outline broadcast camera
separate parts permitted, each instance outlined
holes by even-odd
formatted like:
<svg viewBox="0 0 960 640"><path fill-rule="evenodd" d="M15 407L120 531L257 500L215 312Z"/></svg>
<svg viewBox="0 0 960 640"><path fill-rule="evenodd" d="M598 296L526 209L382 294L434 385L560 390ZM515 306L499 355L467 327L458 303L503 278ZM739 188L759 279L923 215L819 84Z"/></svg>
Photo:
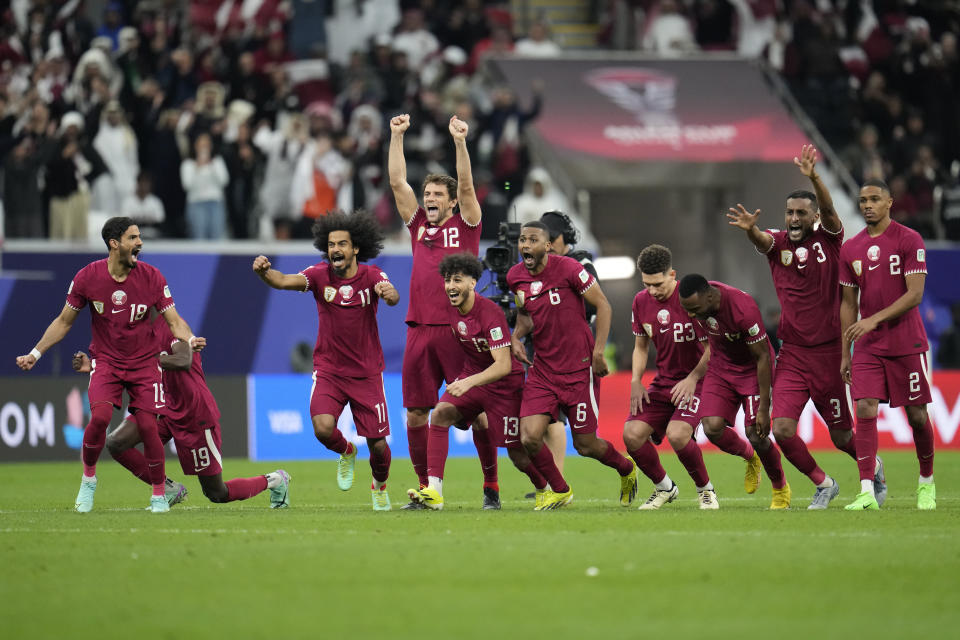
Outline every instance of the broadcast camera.
<svg viewBox="0 0 960 640"><path fill-rule="evenodd" d="M514 326L516 310L513 306L513 297L507 285L507 271L518 262L518 241L521 229L521 223L501 222L498 229L497 242L486 250L484 261L484 265L495 277L498 290L494 295L489 296L503 308L510 326Z"/></svg>

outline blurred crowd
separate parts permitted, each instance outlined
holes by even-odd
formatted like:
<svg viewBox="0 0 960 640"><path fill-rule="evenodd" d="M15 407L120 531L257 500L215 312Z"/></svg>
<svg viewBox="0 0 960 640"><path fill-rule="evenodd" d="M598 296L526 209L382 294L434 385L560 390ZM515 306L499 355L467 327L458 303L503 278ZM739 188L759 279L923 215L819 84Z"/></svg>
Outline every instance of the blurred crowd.
<svg viewBox="0 0 960 640"><path fill-rule="evenodd" d="M857 183L873 177L887 180L894 198L893 218L928 236L960 240L960 64L956 42L960 29L960 3L955 0L615 0L607 5L602 36L607 47L637 49L674 58L698 51L726 51L763 59L780 72L798 101L846 165Z"/></svg>
<svg viewBox="0 0 960 640"><path fill-rule="evenodd" d="M487 234L493 236L511 201L521 190L530 166L521 130L541 109L539 86L530 87L523 99L485 74L484 60L490 55L547 56L560 53L542 22L533 22L526 37L516 39L508 2L457 2L389 0L245 0L141 1L19 0L6 6L0 33L0 150L6 237L87 238L90 216L124 214L137 220L145 237L214 238L307 238L314 219L328 210L365 208L374 212L386 228L400 228L385 174L389 116L410 112L413 124L405 139L409 178L415 185L429 172L453 173L455 162L446 124L453 113L470 124L469 144L477 188L484 208ZM550 189L549 177L537 190Z"/></svg>

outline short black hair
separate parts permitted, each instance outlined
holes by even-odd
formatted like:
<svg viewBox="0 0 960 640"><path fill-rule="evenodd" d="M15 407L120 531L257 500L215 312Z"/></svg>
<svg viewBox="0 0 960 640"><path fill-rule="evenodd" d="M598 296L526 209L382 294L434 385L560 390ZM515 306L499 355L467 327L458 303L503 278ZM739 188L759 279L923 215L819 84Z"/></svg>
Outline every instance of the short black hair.
<svg viewBox="0 0 960 640"><path fill-rule="evenodd" d="M536 228L542 230L548 239L550 239L551 233L549 227L544 223L538 220L533 220L535 221L524 222L521 228Z"/></svg>
<svg viewBox="0 0 960 640"><path fill-rule="evenodd" d="M459 273L473 278L479 280L483 272L483 265L477 257L466 252L446 256L441 261L439 265L439 273L445 279Z"/></svg>
<svg viewBox="0 0 960 640"><path fill-rule="evenodd" d="M683 298L689 297L695 294L699 294L707 292L710 288L710 284L705 277L699 274L688 274L681 279L679 283L679 296Z"/></svg>
<svg viewBox="0 0 960 640"><path fill-rule="evenodd" d="M318 218L312 227L312 232L314 239L314 245L321 253L326 254L330 232L336 231L347 231L350 235L351 241L357 252L357 262L363 262L377 257L384 247L385 236L384 232L376 218L361 208L351 213L339 211L332 211Z"/></svg>
<svg viewBox="0 0 960 640"><path fill-rule="evenodd" d="M808 190L799 189L793 191L787 195L786 199L806 199L810 200L814 211L817 211L819 207L817 198L815 194Z"/></svg>
<svg viewBox="0 0 960 640"><path fill-rule="evenodd" d="M863 182L861 189L865 187L871 186L878 187L888 194L890 196L890 189L887 183L881 179L877 178L872 178Z"/></svg>
<svg viewBox="0 0 960 640"><path fill-rule="evenodd" d="M672 265L672 252L666 247L659 244L652 244L643 249L638 258L637 263L639 270L643 273L650 275L670 272Z"/></svg>
<svg viewBox="0 0 960 640"><path fill-rule="evenodd" d="M579 233L569 216L558 210L544 212L539 219L546 224L549 230L549 236L551 241L563 235L564 243L568 245L575 245L579 239Z"/></svg>
<svg viewBox="0 0 960 640"><path fill-rule="evenodd" d="M136 224L132 218L123 216L109 218L103 225L101 235L109 251L110 248L109 240L114 240L121 241L124 233L130 226L135 226Z"/></svg>

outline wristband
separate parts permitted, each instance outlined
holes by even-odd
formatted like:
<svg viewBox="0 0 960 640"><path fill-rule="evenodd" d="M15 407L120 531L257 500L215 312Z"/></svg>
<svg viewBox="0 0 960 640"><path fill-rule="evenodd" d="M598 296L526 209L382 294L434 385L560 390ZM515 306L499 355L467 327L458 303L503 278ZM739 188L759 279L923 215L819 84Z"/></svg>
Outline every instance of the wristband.
<svg viewBox="0 0 960 640"><path fill-rule="evenodd" d="M193 344L196 338L196 335L192 335L188 338L187 342L190 348L192 349L194 348L194 344Z"/></svg>
<svg viewBox="0 0 960 640"><path fill-rule="evenodd" d="M32 355L35 359L37 362L41 358L42 354L38 349L34 348L30 351L30 355Z"/></svg>

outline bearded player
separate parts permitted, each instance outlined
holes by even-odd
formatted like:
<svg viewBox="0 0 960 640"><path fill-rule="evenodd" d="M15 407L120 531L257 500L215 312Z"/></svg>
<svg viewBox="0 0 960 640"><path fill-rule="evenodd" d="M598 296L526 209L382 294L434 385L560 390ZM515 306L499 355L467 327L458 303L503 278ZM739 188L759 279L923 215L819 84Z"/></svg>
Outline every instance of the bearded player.
<svg viewBox="0 0 960 640"><path fill-rule="evenodd" d="M311 292L316 300L318 315L318 336L314 352L314 369L310 405L310 412L316 438L327 448L339 454L337 480L339 489L346 491L353 486L357 449L337 427L337 421L344 407L349 402L358 435L366 438L370 453L370 463L373 479L371 490L373 510L386 512L391 506L386 486L392 456L386 438L390 433L382 374L384 362L376 317L379 298L392 307L398 303L399 295L384 272L374 265L360 264L376 257L383 248L384 234L375 218L366 212L358 211L352 214L331 212L317 220L312 229L315 247L325 254L326 260L295 274L285 274L271 268L271 262L263 255L253 261L253 270L265 283L276 289Z"/></svg>

